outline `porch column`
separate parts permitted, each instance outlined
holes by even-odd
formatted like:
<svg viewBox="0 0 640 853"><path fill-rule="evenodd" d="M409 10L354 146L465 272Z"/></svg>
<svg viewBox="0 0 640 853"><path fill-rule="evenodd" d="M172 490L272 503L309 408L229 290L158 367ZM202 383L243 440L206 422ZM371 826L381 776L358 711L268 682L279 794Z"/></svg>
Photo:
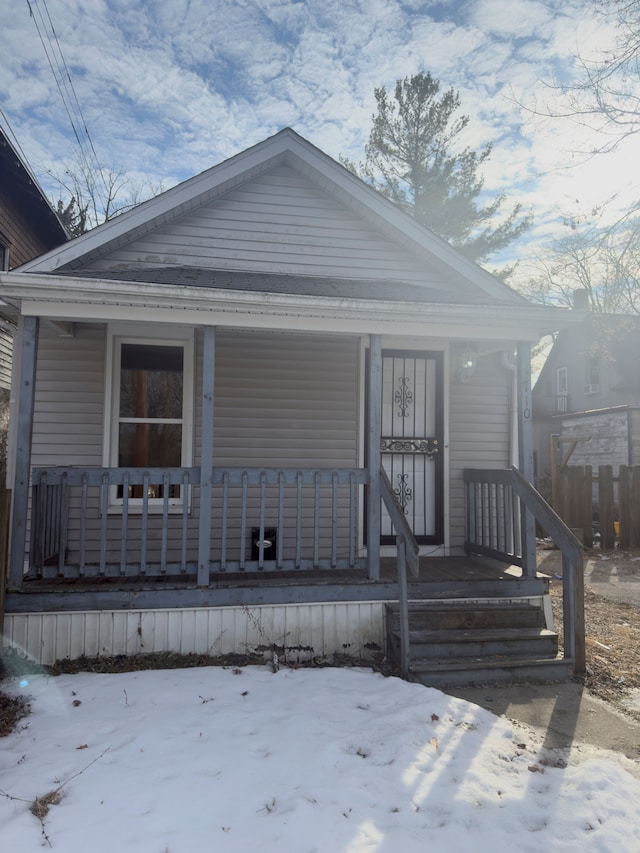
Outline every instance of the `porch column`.
<svg viewBox="0 0 640 853"><path fill-rule="evenodd" d="M15 434L15 465L11 522L9 567L8 576L10 589L21 589L23 581L29 496L31 453L37 360L39 319L32 316L20 317L18 340L19 346L14 353L14 366L19 366L19 376L16 384L17 404Z"/></svg>
<svg viewBox="0 0 640 853"><path fill-rule="evenodd" d="M368 475L367 528L367 562L369 579L378 580L380 576L380 524L381 502L380 479L381 453L380 449L381 427L381 404L382 370L381 336L373 334L370 338L370 350L368 384L368 430L367 441Z"/></svg>
<svg viewBox="0 0 640 853"><path fill-rule="evenodd" d="M203 343L201 437L200 468L200 490L197 585L201 587L208 587L210 578L211 526L213 449L215 354L215 327L208 326L204 328Z"/></svg>
<svg viewBox="0 0 640 853"><path fill-rule="evenodd" d="M533 484L534 467L533 462L532 405L531 382L531 347L528 343L518 342L517 349L518 411L518 434L519 468L524 477ZM536 571L536 541L535 518L531 513L521 508L521 518L523 557L523 575L530 577L535 577Z"/></svg>

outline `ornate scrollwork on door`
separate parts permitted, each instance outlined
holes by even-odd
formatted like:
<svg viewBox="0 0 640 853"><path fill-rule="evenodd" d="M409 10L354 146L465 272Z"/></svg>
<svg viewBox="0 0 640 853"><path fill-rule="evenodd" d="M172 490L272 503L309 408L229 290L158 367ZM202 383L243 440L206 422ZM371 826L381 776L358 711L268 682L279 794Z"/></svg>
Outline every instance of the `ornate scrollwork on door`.
<svg viewBox="0 0 640 853"><path fill-rule="evenodd" d="M407 513L407 507L413 498L413 491L409 486L407 481L408 481L409 474L398 474L397 478L400 484L393 490L403 510Z"/></svg>
<svg viewBox="0 0 640 853"><path fill-rule="evenodd" d="M422 438L400 437L386 437L382 436L380 442L380 448L381 452L392 453L402 453L423 454L431 461L440 450L438 439L431 437Z"/></svg>
<svg viewBox="0 0 640 853"><path fill-rule="evenodd" d="M410 408L413 403L414 398L413 391L409 388L410 379L407 377L400 377L398 381L399 386L396 390L394 396L394 400L398 407L398 416L405 418L410 416Z"/></svg>

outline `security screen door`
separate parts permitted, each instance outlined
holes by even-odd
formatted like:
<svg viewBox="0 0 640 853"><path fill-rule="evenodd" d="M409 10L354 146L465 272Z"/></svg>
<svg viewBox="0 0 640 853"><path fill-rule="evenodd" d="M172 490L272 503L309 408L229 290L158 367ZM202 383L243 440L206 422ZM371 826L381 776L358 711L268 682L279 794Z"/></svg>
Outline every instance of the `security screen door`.
<svg viewBox="0 0 640 853"><path fill-rule="evenodd" d="M382 379L381 452L382 464L418 542L425 544L441 544L443 540L443 358L442 352L429 352L394 350L382 350ZM395 541L389 516L383 507L381 523L381 544L388 544Z"/></svg>

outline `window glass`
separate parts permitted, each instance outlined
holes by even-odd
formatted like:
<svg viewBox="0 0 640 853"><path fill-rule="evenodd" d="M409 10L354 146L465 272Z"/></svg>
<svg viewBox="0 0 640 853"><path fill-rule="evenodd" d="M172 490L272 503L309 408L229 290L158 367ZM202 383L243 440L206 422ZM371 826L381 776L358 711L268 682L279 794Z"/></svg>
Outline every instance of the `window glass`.
<svg viewBox="0 0 640 853"><path fill-rule="evenodd" d="M568 384L567 367L562 367L557 369L557 395L567 395Z"/></svg>
<svg viewBox="0 0 640 853"><path fill-rule="evenodd" d="M114 390L117 396L114 415L114 443L112 447L112 463L121 468L156 469L181 467L189 456L188 436L184 436L187 423L185 416L185 395L190 396L190 384L185 383L185 344L148 344L126 342L117 340L120 370L116 377ZM153 482L148 485L147 498L168 498L175 500L182 500L182 486L173 484L166 495L160 482ZM139 485L128 486L128 498L139 499L143 497L143 487ZM123 498L123 486L118 486L113 493L118 501Z"/></svg>
<svg viewBox="0 0 640 853"><path fill-rule="evenodd" d="M589 357L587 364L587 383L592 386L595 386L599 385L600 377L600 360L598 355L593 355Z"/></svg>
<svg viewBox="0 0 640 853"><path fill-rule="evenodd" d="M182 456L182 424L161 424L121 423L119 433L119 446L118 467L180 467Z"/></svg>
<svg viewBox="0 0 640 853"><path fill-rule="evenodd" d="M165 419L181 419L183 400L183 347L127 344L122 344L121 355L120 394L120 418Z"/></svg>

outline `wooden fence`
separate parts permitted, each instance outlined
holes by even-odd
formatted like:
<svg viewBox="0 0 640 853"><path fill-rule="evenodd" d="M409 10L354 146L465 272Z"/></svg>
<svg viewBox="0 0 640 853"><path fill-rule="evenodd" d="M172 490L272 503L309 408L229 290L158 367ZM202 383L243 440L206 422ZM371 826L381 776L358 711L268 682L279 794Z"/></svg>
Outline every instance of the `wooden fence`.
<svg viewBox="0 0 640 853"><path fill-rule="evenodd" d="M640 548L640 467L620 466L618 476L614 478L612 465L604 465L594 471L591 466L569 466L563 470L558 479L558 493L555 497L555 510L570 528L582 531L582 540L585 547L592 547L595 540L603 550L611 550L618 544L621 549Z"/></svg>

